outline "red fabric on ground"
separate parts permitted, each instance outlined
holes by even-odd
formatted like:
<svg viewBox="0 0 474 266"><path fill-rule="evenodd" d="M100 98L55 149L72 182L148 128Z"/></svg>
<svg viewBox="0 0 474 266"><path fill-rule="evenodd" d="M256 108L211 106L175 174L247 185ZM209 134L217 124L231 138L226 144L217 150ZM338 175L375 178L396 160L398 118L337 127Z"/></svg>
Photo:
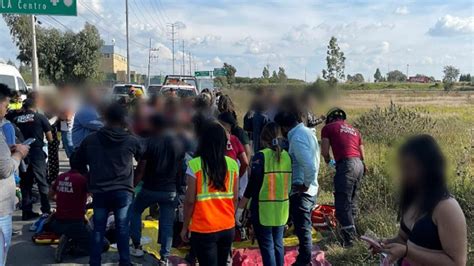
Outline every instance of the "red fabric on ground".
<svg viewBox="0 0 474 266"><path fill-rule="evenodd" d="M258 266L263 265L261 256L258 248L246 248L244 249L237 249L233 250L233 266ZM318 246L314 245L312 253L312 266L329 266L331 265L325 258L324 252L320 250ZM298 254L297 247L285 247L285 265L290 265L294 263Z"/></svg>

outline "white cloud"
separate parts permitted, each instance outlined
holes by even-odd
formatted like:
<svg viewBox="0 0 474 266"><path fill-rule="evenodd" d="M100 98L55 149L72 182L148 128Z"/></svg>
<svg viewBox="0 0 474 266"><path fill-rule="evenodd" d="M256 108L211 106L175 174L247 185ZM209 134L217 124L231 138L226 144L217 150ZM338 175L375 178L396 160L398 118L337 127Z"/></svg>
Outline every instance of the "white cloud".
<svg viewBox="0 0 474 266"><path fill-rule="evenodd" d="M474 33L474 16L466 17L464 18L460 17L452 16L448 14L438 19L437 23L433 27L429 29L428 33L433 36L450 36L459 35L470 34Z"/></svg>
<svg viewBox="0 0 474 266"><path fill-rule="evenodd" d="M269 51L271 47L268 43L261 41L254 40L252 37L249 36L245 38L240 40L235 43L236 46L241 46L246 48L246 53L253 54L261 54L265 53Z"/></svg>
<svg viewBox="0 0 474 266"><path fill-rule="evenodd" d="M91 13L91 9L94 13L101 14L103 10L102 4L100 0L94 0L88 1L84 0L80 0L77 6L78 6L78 13L81 14Z"/></svg>
<svg viewBox="0 0 474 266"><path fill-rule="evenodd" d="M388 53L390 50L390 43L387 41L383 41L380 46L380 49L381 53Z"/></svg>
<svg viewBox="0 0 474 266"><path fill-rule="evenodd" d="M215 56L211 62L215 65L222 65L223 63L223 62L217 55L216 58Z"/></svg>
<svg viewBox="0 0 474 266"><path fill-rule="evenodd" d="M421 63L422 61L422 64L430 65L433 64L433 60L432 57L428 56L426 56L422 59Z"/></svg>
<svg viewBox="0 0 474 266"><path fill-rule="evenodd" d="M394 13L400 15L405 15L409 14L409 10L408 10L407 6L400 6L398 7L397 7Z"/></svg>
<svg viewBox="0 0 474 266"><path fill-rule="evenodd" d="M159 60L168 60L172 59L172 50L163 44L161 43L159 43L155 45L159 50L157 53ZM177 53L176 56L178 56Z"/></svg>
<svg viewBox="0 0 474 266"><path fill-rule="evenodd" d="M191 45L196 46L208 46L214 44L219 41L221 40L221 36L214 35L210 34L200 37L193 37L190 42Z"/></svg>

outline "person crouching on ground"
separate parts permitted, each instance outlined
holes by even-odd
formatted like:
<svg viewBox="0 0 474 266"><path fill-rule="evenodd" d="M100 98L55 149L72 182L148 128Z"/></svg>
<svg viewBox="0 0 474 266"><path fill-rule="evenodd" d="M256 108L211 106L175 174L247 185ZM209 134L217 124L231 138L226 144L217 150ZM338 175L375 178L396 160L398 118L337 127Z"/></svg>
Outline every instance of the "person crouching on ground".
<svg viewBox="0 0 474 266"><path fill-rule="evenodd" d="M49 193L50 198L56 201L56 211L52 220L51 224L48 225L49 230L60 236L60 240L55 255L55 261L60 264L68 251L72 251L74 256L89 256L90 236L91 230L85 218L87 195L87 178L79 173L78 169L74 164L74 160L70 160L70 164L71 170L59 175L53 184ZM107 250L109 245L108 241L104 239L103 251Z"/></svg>
<svg viewBox="0 0 474 266"><path fill-rule="evenodd" d="M428 135L419 135L408 140L399 150L400 183L401 187L399 212L400 226L399 232L396 237L382 241L383 252L388 254L388 265L398 262L397 265L467 265L467 226L463 212L459 204L449 191L446 182L446 162L441 150L434 138Z"/></svg>
<svg viewBox="0 0 474 266"><path fill-rule="evenodd" d="M353 240L357 237L357 233L354 220L357 213L357 207L356 203L358 190L360 186L360 182L365 172L364 157L364 149L360 132L352 126L346 122L346 114L342 109L336 108L332 108L328 113L326 117L326 124L323 128L321 133L322 143L321 152L323 157L327 163L335 164L336 172L334 179L336 217L341 225L341 231L343 239L343 246L351 246ZM329 152L331 148L335 162L331 160Z"/></svg>
<svg viewBox="0 0 474 266"><path fill-rule="evenodd" d="M214 121L204 126L202 133L199 138L199 145L196 153L197 157L191 160L187 172L187 189L184 206L184 222L181 236L184 242L189 242L189 232L191 232L191 245L195 252L200 265L213 266L227 265L227 261L235 234L235 208L238 198L238 182L239 168L237 162L229 157L225 156L227 141L227 135L223 127Z"/></svg>
<svg viewBox="0 0 474 266"><path fill-rule="evenodd" d="M140 257L144 255L143 251L140 244L142 224L141 216L144 210L150 206L158 203L160 212L159 219L159 242L161 246L160 255L160 265L168 265L167 259L170 254L173 238L173 226L175 218L177 203L177 191L179 184L178 179L179 174L183 172L184 148L179 138L170 124L162 115L156 114L151 118L152 136L145 141L144 153L137 169L144 169L143 173L143 187L135 198L131 210L131 236L133 244L131 251L132 256ZM142 175L137 173L137 177ZM136 184L140 180L135 180Z"/></svg>
<svg viewBox="0 0 474 266"><path fill-rule="evenodd" d="M244 196L240 202L236 217L237 224L238 223L249 199L252 199L250 206L253 227L259 246L264 266L284 266L284 250L283 239L284 229L289 217L289 195L291 188L291 160L289 154L280 147L278 139L281 138L281 133L280 128L275 122L270 122L264 126L261 136L261 142L263 149L253 157L251 168L251 175Z"/></svg>
<svg viewBox="0 0 474 266"><path fill-rule="evenodd" d="M312 241L312 229L311 212L315 204L318 187L318 182L317 178L319 170L320 155L319 145L316 136L310 128L306 127L302 121L301 111L296 108L294 109L278 113L275 118L275 121L282 129L283 136L287 136L289 143L289 153L292 159L292 188L290 198L290 210L296 234L299 241L298 257L293 265L308 265L311 263Z"/></svg>
<svg viewBox="0 0 474 266"><path fill-rule="evenodd" d="M91 134L84 139L75 155L79 169L89 168L89 190L93 195L93 222L94 226L92 235L90 257L89 264L94 265L100 265L102 248L108 214L110 211L114 213L117 236L117 245L120 257L119 265L130 265L129 241L130 237L128 212L132 202L134 188L133 183L133 157L138 161L142 153L141 142L126 129L126 110L118 104L112 104L105 109L105 127Z"/></svg>

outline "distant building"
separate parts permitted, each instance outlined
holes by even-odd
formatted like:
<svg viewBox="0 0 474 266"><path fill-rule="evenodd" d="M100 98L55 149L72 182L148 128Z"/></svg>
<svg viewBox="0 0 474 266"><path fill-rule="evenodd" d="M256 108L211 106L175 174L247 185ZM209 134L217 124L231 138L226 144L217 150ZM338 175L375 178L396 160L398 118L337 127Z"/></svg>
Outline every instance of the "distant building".
<svg viewBox="0 0 474 266"><path fill-rule="evenodd" d="M429 77L425 76L411 76L413 77L409 77L408 82L419 83L427 83L431 82L431 79Z"/></svg>
<svg viewBox="0 0 474 266"><path fill-rule="evenodd" d="M114 45L103 45L101 49L101 55L102 55L100 63L100 72L104 73L106 81L126 82L127 77L126 73L127 69L127 58L122 54L126 54L120 49Z"/></svg>

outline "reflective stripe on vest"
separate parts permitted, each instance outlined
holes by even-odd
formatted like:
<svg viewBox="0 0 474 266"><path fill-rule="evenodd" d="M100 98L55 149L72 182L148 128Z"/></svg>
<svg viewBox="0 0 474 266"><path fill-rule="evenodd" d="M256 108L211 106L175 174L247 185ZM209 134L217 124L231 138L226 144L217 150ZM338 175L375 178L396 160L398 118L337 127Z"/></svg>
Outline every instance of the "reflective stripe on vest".
<svg viewBox="0 0 474 266"><path fill-rule="evenodd" d="M235 210L234 201L234 186L238 173L239 168L235 160L228 157L226 157L227 172L225 179L225 191L218 191L210 185L207 176L203 173L201 157L198 157L189 161L189 166L196 177L196 201L191 223L190 226L190 231L205 233L215 232L223 230L229 229L235 226L234 214Z"/></svg>
<svg viewBox="0 0 474 266"><path fill-rule="evenodd" d="M261 151L264 155L264 174L262 186L259 193L259 219L261 224L265 226L281 226L286 224L289 214L289 195L291 188L291 181L292 175L291 164L291 160L289 155L286 151L282 151L279 162L276 157L276 153L272 150L267 148Z"/></svg>

